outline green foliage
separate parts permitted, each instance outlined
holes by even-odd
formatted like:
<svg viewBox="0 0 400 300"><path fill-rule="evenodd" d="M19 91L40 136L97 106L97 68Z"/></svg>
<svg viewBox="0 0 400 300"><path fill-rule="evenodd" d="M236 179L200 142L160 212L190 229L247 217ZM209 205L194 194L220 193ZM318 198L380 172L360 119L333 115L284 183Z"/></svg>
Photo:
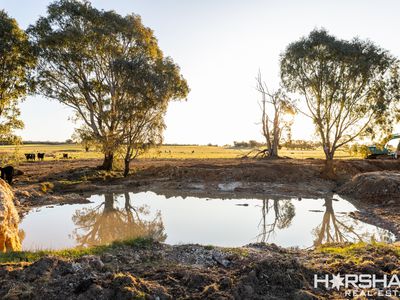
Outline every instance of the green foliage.
<svg viewBox="0 0 400 300"><path fill-rule="evenodd" d="M139 16L132 14L124 17L112 11L97 10L90 3L73 0L59 0L48 6L48 15L39 19L35 26L30 27L29 32L39 51L39 57L37 82L40 92L49 98L55 99L76 110L77 114L89 130L91 137L98 141L105 155L104 168L111 169L114 153L119 146L127 144L140 144L159 139L159 133L164 127L163 118L168 102L172 99L183 99L188 93L187 83L180 74L178 66L168 57L164 57L151 30L143 25Z"/></svg>
<svg viewBox="0 0 400 300"><path fill-rule="evenodd" d="M365 158L370 154L371 154L369 149L368 146L364 145L362 145L354 143L349 147L348 151L351 156L359 156L363 158Z"/></svg>
<svg viewBox="0 0 400 300"><path fill-rule="evenodd" d="M321 143L319 142L310 141L304 140L288 140L282 145L288 149L293 150L297 149L300 150L314 150L321 147Z"/></svg>
<svg viewBox="0 0 400 300"><path fill-rule="evenodd" d="M0 142L5 143L14 143L20 141L14 134L14 129L23 129L23 122L19 119L20 113L17 104L27 94L31 87L29 83L30 72L35 65L35 56L32 48L24 31L20 29L15 19L9 17L2 9L0 12L0 65L2 66L0 70Z"/></svg>
<svg viewBox="0 0 400 300"><path fill-rule="evenodd" d="M369 155L370 151L368 147L369 146L364 145L360 145L358 149L358 153L364 158L365 158Z"/></svg>
<svg viewBox="0 0 400 300"><path fill-rule="evenodd" d="M316 251L326 254L340 255L343 259L349 259L353 260L360 256L360 255L368 253L372 251L378 253L391 253L400 258L400 247L398 246L385 243L371 242L373 243L358 242L360 243L338 244L325 244L320 246L316 248Z"/></svg>
<svg viewBox="0 0 400 300"><path fill-rule="evenodd" d="M302 95L308 110L302 113L312 118L322 142L326 159L333 159L336 150L371 129L371 124L383 124L388 115L391 106L396 98L391 97L394 90L393 85L398 80L394 76L395 60L388 52L369 41L363 41L356 38L350 41L340 40L330 35L324 30L314 30L308 36L290 44L282 55L281 64L281 75L284 86L291 92ZM388 82L393 82L390 89Z"/></svg>
<svg viewBox="0 0 400 300"><path fill-rule="evenodd" d="M353 144L349 147L348 151L350 155L357 156L358 154L358 146L357 144Z"/></svg>
<svg viewBox="0 0 400 300"><path fill-rule="evenodd" d="M85 150L87 152L92 148L96 148L97 144L97 142L91 131L87 126L84 126L80 128L76 128L75 131L72 136L72 141L73 141L82 145L82 146Z"/></svg>
<svg viewBox="0 0 400 300"><path fill-rule="evenodd" d="M54 184L50 182L41 182L40 185L40 189L43 193L47 193L52 192L52 191L54 188Z"/></svg>
<svg viewBox="0 0 400 300"><path fill-rule="evenodd" d="M258 142L254 140L249 140L248 142L244 141L234 141L233 143L233 147L238 148L256 148L260 147L265 146L265 144Z"/></svg>

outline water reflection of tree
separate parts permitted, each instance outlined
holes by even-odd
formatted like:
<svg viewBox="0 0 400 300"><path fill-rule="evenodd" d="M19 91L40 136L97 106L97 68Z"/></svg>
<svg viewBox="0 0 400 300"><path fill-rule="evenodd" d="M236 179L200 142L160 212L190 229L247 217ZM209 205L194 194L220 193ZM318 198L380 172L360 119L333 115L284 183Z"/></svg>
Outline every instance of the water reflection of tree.
<svg viewBox="0 0 400 300"><path fill-rule="evenodd" d="M334 199L330 198L326 198L324 204L325 210L321 224L313 230L313 234L315 237L314 246L318 246L325 243L338 243L350 241L365 241L368 239L374 239L374 236L373 236L365 230L363 232L356 228L357 221L346 215L335 215L333 207L333 203Z"/></svg>
<svg viewBox="0 0 400 300"><path fill-rule="evenodd" d="M262 217L258 227L261 227L261 232L258 236L258 242L267 242L272 234L274 234L277 228L282 229L289 227L295 215L295 208L290 200L284 200L264 199L262 207Z"/></svg>
<svg viewBox="0 0 400 300"><path fill-rule="evenodd" d="M164 233L164 226L162 221L160 212L157 212L154 218L148 221L143 218L149 214L147 206L136 207L132 205L129 193L125 193L124 198L125 202L123 207L116 207L116 197L112 194L104 194L104 201L95 207L80 209L75 212L72 219L77 228L73 231L73 235L79 246L89 246L94 245L107 244L113 241L141 237L151 237L155 240L160 241L165 241L166 237Z"/></svg>

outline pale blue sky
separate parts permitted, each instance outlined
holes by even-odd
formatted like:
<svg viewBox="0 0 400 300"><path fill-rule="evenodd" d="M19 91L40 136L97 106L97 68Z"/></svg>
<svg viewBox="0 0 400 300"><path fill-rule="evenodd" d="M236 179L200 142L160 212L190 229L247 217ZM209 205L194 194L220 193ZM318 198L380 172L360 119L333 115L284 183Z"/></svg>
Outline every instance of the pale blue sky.
<svg viewBox="0 0 400 300"><path fill-rule="evenodd" d="M324 27L339 38L349 39L355 36L370 39L396 56L400 56L400 38L398 32L400 25L400 1L391 0L358 0L316 1L206 0L197 1L183 0L99 0L90 2L99 9L112 9L121 14L135 13L141 15L145 25L153 29L163 51L178 63L191 88L187 102L171 103L166 117L167 129L165 133L165 142L174 143L231 143L235 140L262 139L257 122L260 114L257 102L258 96L255 90L255 77L260 67L269 86L276 87L279 83L279 55L289 43L307 34L314 28ZM35 140L55 140L62 141L70 137L73 131L74 125L69 119L73 112L56 102L46 100L39 97L30 97L21 105L22 115L26 128L20 133L24 139ZM25 28L46 12L46 6L52 1L38 0L33 1L21 0L0 0L0 8L4 9ZM298 116L294 126L294 138L310 138L313 133L313 125L307 120Z"/></svg>

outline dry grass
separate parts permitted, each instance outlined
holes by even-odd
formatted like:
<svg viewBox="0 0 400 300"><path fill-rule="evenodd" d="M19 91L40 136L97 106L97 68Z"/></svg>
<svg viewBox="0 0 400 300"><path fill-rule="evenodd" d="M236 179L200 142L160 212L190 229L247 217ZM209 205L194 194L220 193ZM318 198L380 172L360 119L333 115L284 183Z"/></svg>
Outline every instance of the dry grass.
<svg viewBox="0 0 400 300"><path fill-rule="evenodd" d="M252 149L239 149L227 147L207 146L174 146L165 145L152 149L140 157L147 159L206 159L229 158L238 158L248 153ZM42 144L18 145L18 153L20 160L25 160L24 153L46 153L45 160L53 160L62 159L63 153L68 153L68 156L74 159L83 159L102 158L102 154L98 151L92 150L86 153L81 145L73 144L62 144L58 145ZM295 150L281 149L279 155L299 159L323 159L324 157L322 150ZM0 146L0 155L5 156L15 154L15 146ZM335 158L344 159L360 158L359 156L355 157L349 155L348 151L338 151Z"/></svg>

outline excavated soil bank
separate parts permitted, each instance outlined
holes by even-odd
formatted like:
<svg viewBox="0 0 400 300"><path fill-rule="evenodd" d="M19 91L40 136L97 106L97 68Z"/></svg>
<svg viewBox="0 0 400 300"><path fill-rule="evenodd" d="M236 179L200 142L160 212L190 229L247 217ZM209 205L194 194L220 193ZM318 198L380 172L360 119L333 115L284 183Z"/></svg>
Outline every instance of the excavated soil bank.
<svg viewBox="0 0 400 300"><path fill-rule="evenodd" d="M307 251L284 249L274 245L254 244L239 248L223 248L194 245L171 246L163 244L153 243L146 246L117 246L99 255L91 255L71 260L54 256L44 257L33 263L19 263L0 265L0 298L6 299L222 299L344 299L344 290L326 289L321 286L313 287L314 274L320 277L336 274L374 274L378 276L394 274L399 272L399 248L395 246L364 245L352 246L328 247L313 251Z"/></svg>
<svg viewBox="0 0 400 300"><path fill-rule="evenodd" d="M351 180L340 187L337 192L344 195L351 196L352 198L356 198L362 201L368 201L376 203L382 203L388 201L392 204L398 203L400 200L400 172L390 171L377 171L373 172L362 173L354 176Z"/></svg>

